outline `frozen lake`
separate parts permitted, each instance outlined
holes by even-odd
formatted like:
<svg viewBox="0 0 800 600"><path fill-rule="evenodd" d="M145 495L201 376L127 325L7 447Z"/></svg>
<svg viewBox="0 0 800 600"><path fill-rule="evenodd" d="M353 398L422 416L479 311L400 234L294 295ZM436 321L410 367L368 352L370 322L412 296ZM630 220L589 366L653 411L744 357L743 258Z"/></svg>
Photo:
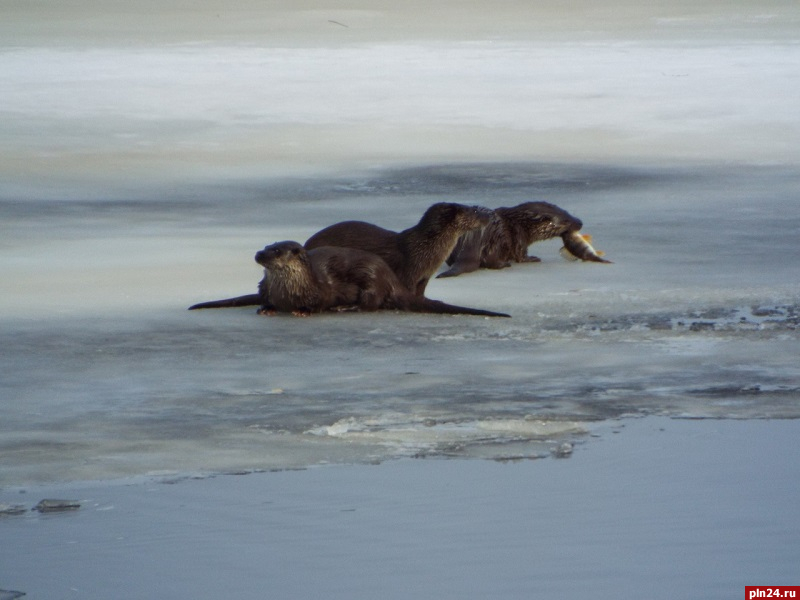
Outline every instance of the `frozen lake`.
<svg viewBox="0 0 800 600"><path fill-rule="evenodd" d="M798 317L798 172L791 167L681 168L485 163L391 169L360 176L292 179L198 189L187 198L118 200L22 201L4 203L2 374L2 476L7 482L112 477L163 471L209 471L293 467L324 462L374 461L390 457L437 453L504 458L547 454L552 438L581 439L596 421L635 413L688 417L781 418L799 416ZM352 216L400 229L411 225L431 202L444 199L495 206L515 204L532 198L549 200L578 215L614 264L570 263L559 257L556 240L532 247L543 263L432 281L427 294L433 298L512 313L510 320L383 313L326 315L309 319L257 317L252 308L186 312L189 303L253 291L261 273L251 255L264 244L286 238L303 240L326 223Z"/></svg>
<svg viewBox="0 0 800 600"><path fill-rule="evenodd" d="M249 4L235 5L215 36L207 28L215 13L198 10L188 29L155 28L83 5L49 32L29 26L43 17L18 6L0 58L0 154L2 361L1 477L6 481L99 478L162 471L256 469L434 453L539 456L551 437L584 435L592 421L628 414L747 418L798 417L798 235L800 46L785 25L798 17L788 4L752 14L744 4L734 13L639 14L620 4L620 18L580 12L586 23L541 5L534 24L510 26L531 9L509 2L487 16L469 12L449 27L434 29L398 11L313 12L277 5L263 15L265 34L252 33ZM330 223L355 217L397 230L409 227L436 200L506 207L530 200L552 201L578 216L614 265L570 264L559 257L555 240L532 249L544 262L432 282L429 297L508 312L512 321L387 314L261 319L250 309L186 313L192 302L253 291L261 273L251 256L268 242L304 239ZM164 12L164 23L177 23L181 13Z"/></svg>
<svg viewBox="0 0 800 600"><path fill-rule="evenodd" d="M541 439L585 434L591 422L626 414L748 418L798 417L798 237L800 48L795 5L641 9L625 4L565 13L546 4L505 3L435 26L436 15L398 9L325 10L272 2L265 8L241 1L223 15L202 4L193 12L168 7L133 15L80 2L68 18L55 6L10 5L0 55L0 170L2 355L1 476L5 481L98 478L162 471L257 469L441 452L498 457L542 454ZM357 218L398 230L413 225L428 205L439 200L505 207L530 200L549 200L578 216L614 265L568 264L553 241L532 249L544 262L432 282L429 297L512 313L512 321L387 314L261 319L250 308L189 314L183 309L197 301L251 292L261 275L251 256L268 242L305 238L334 221Z"/></svg>
<svg viewBox="0 0 800 600"><path fill-rule="evenodd" d="M68 494L99 481L183 481L186 476L212 477L192 500L213 508L224 557L239 553L247 534L224 519L213 474L394 461L361 478L364 467L317 469L288 498L313 511L315 476L333 491L386 489L381 510L394 505L385 479L396 471L410 486L469 476L477 489L502 479L506 496L479 502L479 515L502 514L503 501L523 508L531 487L507 483L534 474L562 491L540 501L558 509L555 519L585 524L587 505L563 501L589 472L629 490L650 467L617 462L619 457L658 456L666 476L655 475L635 498L608 492L602 511L630 500L629 540L646 546L674 529L641 534L635 518L666 485L686 486L687 527L708 523L710 553L729 546L727 536L756 536L756 552L736 555L756 575L785 576L787 563L771 556L766 539L785 519L781 549L798 530L789 487L773 498L773 520L746 520L759 499L730 499L730 482L745 472L766 486L797 468L788 444L800 413L800 111L800 10L795 2L581 3L512 2L381 5L356 1L345 9L305 2L158 3L84 2L4 3L0 23L0 489L5 503L26 489ZM551 201L578 217L613 264L569 263L559 256L560 239L531 247L543 262L433 281L426 292L435 300L511 313L511 320L400 314L332 314L310 318L258 317L253 308L187 312L192 303L253 292L262 274L252 255L269 242L304 239L337 220L363 219L396 231L412 226L430 204L444 200L499 208L533 200ZM11 540L25 540L25 564L39 564L28 526L64 541L64 522L29 516L0 523ZM602 555L607 527L587 522L585 557ZM35 590L30 569L14 578L0 571L0 588ZM611 594L610 578L590 569L573 580ZM330 547L345 547L364 530L328 531ZM607 443L626 421L640 424L625 446ZM228 489L258 495L248 486L276 485L271 472ZM685 558L698 541L689 535L664 555ZM572 450L597 457L575 472L566 467ZM530 578L517 571L503 590L529 590ZM727 597L730 569L717 580L708 597ZM425 469L410 457L464 458ZM150 548L155 558L175 555L174 547L157 539ZM230 572L218 589L254 580ZM650 580L644 570L630 579L638 594ZM431 515L450 513L454 505L439 498ZM432 523L411 512L398 515L423 528ZM554 591L573 576L560 572L547 585ZM56 556L45 555L42 564L73 570ZM704 502L721 502L719 519L710 518ZM754 453L734 448L737 434L746 437ZM120 549L122 565L138 552L136 545ZM470 459L525 462L501 473L503 465ZM87 571L75 589L102 579ZM163 506L142 513L151 525ZM135 529L136 519L126 513L119 523ZM179 590L197 590L203 574ZM570 555L562 539L554 556ZM457 520L444 525L456 540Z"/></svg>
<svg viewBox="0 0 800 600"><path fill-rule="evenodd" d="M438 452L509 457L546 454L550 436L586 434L590 422L630 414L743 418L798 417L798 322L796 241L800 225L797 206L798 173L790 167L672 169L502 163L395 169L360 177L308 179L199 191L193 200L148 198L123 201L26 201L5 203L4 289L3 367L2 476L9 479L102 478L165 470L231 470L300 466L326 461L360 461ZM398 229L410 226L429 203L444 199L509 206L531 198L550 200L579 216L615 264L570 263L559 257L556 240L532 247L544 262L435 281L427 288L429 297L512 313L512 320L396 314L336 314L307 319L258 317L252 308L186 312L192 302L253 291L261 273L251 256L263 244L285 238L302 240L338 215L360 217Z"/></svg>

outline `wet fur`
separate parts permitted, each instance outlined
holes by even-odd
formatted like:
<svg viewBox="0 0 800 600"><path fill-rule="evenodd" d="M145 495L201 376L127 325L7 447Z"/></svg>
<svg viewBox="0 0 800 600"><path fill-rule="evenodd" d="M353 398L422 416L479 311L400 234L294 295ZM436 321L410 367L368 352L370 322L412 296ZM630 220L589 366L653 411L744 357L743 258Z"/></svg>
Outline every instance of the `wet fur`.
<svg viewBox="0 0 800 600"><path fill-rule="evenodd" d="M437 277L451 277L474 271L480 268L493 269L501 269L509 266L513 263L540 262L538 257L528 255L528 247L535 242L561 236L568 248L576 248L580 245L576 240L577 233L582 227L582 221L555 205L545 202L527 202L514 207L503 207L495 209L493 217L485 227L467 233L458 240L454 249L445 262L452 267ZM610 262L599 258L595 253L583 252L578 258L600 262Z"/></svg>
<svg viewBox="0 0 800 600"><path fill-rule="evenodd" d="M361 310L365 311L388 310L444 314L463 314L485 316L508 317L507 314L452 305L412 294L399 280L392 269L378 256L358 249L335 247L323 247L307 250L297 242L287 241L267 246L256 254L255 260L265 268L264 277L259 284L259 294L194 305L191 309L249 305L254 297L258 299L261 314L285 312L300 316L335 310Z"/></svg>
<svg viewBox="0 0 800 600"><path fill-rule="evenodd" d="M403 284L417 296L423 296L429 280L453 250L460 236L470 231L479 230L487 224L492 217L492 211L483 207L469 206L453 203L437 203L428 208L416 225L400 232L391 231L363 221L346 221L329 226L312 236L304 245L309 250L325 246L354 248L372 253L382 258L391 268Z"/></svg>

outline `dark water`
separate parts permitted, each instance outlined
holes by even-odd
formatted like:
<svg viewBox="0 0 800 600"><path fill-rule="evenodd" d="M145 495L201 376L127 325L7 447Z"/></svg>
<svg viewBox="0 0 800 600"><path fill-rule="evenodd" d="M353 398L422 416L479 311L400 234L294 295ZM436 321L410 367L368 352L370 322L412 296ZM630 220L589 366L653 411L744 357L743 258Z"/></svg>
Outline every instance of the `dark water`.
<svg viewBox="0 0 800 600"><path fill-rule="evenodd" d="M552 596L576 600L587 595L604 599L624 597L724 599L742 595L745 585L790 585L796 582L799 525L795 500L800 489L793 470L799 456L796 441L799 421L690 421L652 417L611 422L597 430L598 437L577 446L569 459L507 462L450 460L398 460L375 466L337 467L211 478L29 487L0 495L0 500L30 506L45 496L78 499L82 508L72 512L1 517L0 580L5 588L26 591L29 597L136 598L165 595L199 598L327 597L331 598L406 597L468 598Z"/></svg>

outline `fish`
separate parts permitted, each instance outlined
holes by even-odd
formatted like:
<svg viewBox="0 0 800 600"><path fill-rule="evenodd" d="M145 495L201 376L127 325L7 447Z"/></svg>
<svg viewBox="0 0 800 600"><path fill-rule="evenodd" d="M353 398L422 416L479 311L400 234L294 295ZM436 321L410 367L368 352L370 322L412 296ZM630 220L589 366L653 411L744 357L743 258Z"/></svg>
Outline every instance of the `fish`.
<svg viewBox="0 0 800 600"><path fill-rule="evenodd" d="M562 257L568 260L574 261L579 260L612 264L612 261L602 258L605 253L595 250L591 243L592 239L591 235L587 234L582 234L577 231L570 231L563 234L562 238L564 245L559 251Z"/></svg>

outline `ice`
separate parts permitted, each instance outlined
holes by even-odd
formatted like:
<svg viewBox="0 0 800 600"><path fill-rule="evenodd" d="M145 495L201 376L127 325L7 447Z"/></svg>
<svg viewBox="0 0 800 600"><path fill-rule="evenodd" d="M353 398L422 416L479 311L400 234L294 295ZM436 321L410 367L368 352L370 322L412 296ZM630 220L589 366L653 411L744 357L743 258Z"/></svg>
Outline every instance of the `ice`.
<svg viewBox="0 0 800 600"><path fill-rule="evenodd" d="M595 422L632 414L725 418L791 418L798 417L797 262L792 260L797 232L795 173L790 167L634 168L516 162L388 168L330 178L291 178L206 190L193 201L144 200L4 203L9 234L3 248L2 386L3 472L7 480L128 476L142 473L201 472L293 467L332 462L372 462L400 456L451 455L506 459L545 456L565 443L580 442ZM512 313L512 320L396 314L328 315L305 320L257 317L252 309L187 312L189 303L253 291L261 273L251 257L265 243L284 238L304 239L325 222L357 216L396 229L411 225L431 202L444 199L492 205L511 205L532 198L548 199L578 215L614 264L572 263L559 257L557 240L532 247L543 263L431 281L428 293L433 298ZM555 424L552 436L530 429L527 418ZM583 432L558 426L577 422ZM228 210L219 210L217 198L225 198Z"/></svg>
<svg viewBox="0 0 800 600"><path fill-rule="evenodd" d="M576 13L540 3L501 3L488 12L462 11L450 20L395 7L355 6L347 10L236 2L221 14L204 4L191 13L159 5L133 15L80 2L71 7L13 4L0 26L0 477L9 482L297 467L326 462L372 462L416 454L535 458L581 442L595 423L625 415L658 414L678 417L793 418L800 416L798 351L800 134L796 6L641 6L619 0L615 10L580 4ZM453 201L497 207L531 200L549 200L577 216L613 265L565 262L558 239L530 248L543 262L430 282L429 297L513 314L512 320L397 314L342 314L307 319L259 318L249 309L187 313L194 302L253 292L261 274L252 254L269 242L305 238L337 220L362 219L396 230L412 226L431 202Z"/></svg>
<svg viewBox="0 0 800 600"><path fill-rule="evenodd" d="M547 442L551 439L558 439L568 436L584 436L588 432L584 424L566 421L550 421L532 418L515 418L472 420L450 420L420 415L410 419L408 414L378 415L363 418L345 418L331 425L313 429L306 432L313 435L337 438L351 444L368 443L391 447L391 452L396 456L410 456L451 454L463 451L464 447L491 445L496 458L503 458L507 446L518 441L530 446L535 442ZM562 442L561 446L571 446L571 442Z"/></svg>

